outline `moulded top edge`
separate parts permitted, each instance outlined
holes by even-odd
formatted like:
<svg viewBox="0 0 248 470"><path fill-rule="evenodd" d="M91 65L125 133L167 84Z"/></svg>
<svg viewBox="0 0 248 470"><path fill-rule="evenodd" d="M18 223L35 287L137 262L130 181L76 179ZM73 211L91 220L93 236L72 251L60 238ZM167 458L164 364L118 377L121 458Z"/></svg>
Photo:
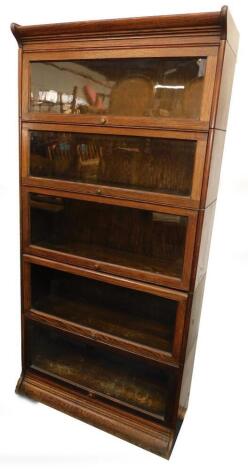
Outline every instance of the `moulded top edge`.
<svg viewBox="0 0 248 470"><path fill-rule="evenodd" d="M182 14L163 16L153 16L134 18L114 19L90 21L77 22L22 26L15 23L11 23L11 30L17 41L20 46L26 42L38 41L59 40L68 38L73 39L95 37L127 37L131 35L135 36L160 34L165 36L187 34L187 30L195 36L204 34L211 35L217 33L221 39L226 39L227 27L228 8L225 5L220 11L216 12L186 14Z"/></svg>

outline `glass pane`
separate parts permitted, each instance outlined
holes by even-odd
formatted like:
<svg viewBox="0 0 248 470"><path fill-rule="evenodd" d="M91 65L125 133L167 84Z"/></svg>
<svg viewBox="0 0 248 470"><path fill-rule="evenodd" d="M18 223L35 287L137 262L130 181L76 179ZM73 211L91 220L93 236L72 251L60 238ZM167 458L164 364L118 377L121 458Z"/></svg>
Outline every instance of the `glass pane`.
<svg viewBox="0 0 248 470"><path fill-rule="evenodd" d="M125 356L115 351L114 353L102 347L88 344L76 337L65 335L53 329L42 326L33 322L29 324L28 334L29 354L29 363L32 368L41 371L91 392L95 392L100 397L111 400L152 416L163 421L169 413L169 402L175 371L169 372L159 366L135 359L129 356Z"/></svg>
<svg viewBox="0 0 248 470"><path fill-rule="evenodd" d="M78 182L99 184L181 195L186 196L191 195L193 173L196 145L196 141L122 136L85 134L81 133L32 131L30 142L30 172L32 176L69 180Z"/></svg>
<svg viewBox="0 0 248 470"><path fill-rule="evenodd" d="M152 117L174 117L199 119L200 115L206 60L206 58L141 58L59 61L47 61L31 62L30 111L69 114L101 114L117 116Z"/></svg>
<svg viewBox="0 0 248 470"><path fill-rule="evenodd" d="M30 198L31 212L31 244L84 257L133 268L180 277L182 272L187 222L186 217L160 213L137 209L95 203L65 198L32 194Z"/></svg>
<svg viewBox="0 0 248 470"><path fill-rule="evenodd" d="M36 309L81 325L132 341L156 348L171 353L174 333L177 307L178 302L153 295L93 280L48 268L35 265L31 265L32 307Z"/></svg>

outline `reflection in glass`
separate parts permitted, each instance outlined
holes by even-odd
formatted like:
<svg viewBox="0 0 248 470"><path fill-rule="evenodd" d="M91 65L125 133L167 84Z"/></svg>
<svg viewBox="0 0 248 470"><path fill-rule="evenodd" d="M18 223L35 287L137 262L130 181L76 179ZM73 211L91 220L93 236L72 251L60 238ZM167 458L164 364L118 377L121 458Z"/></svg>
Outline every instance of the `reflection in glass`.
<svg viewBox="0 0 248 470"><path fill-rule="evenodd" d="M36 309L77 324L148 346L168 352L172 351L177 305L176 301L154 295L109 284L44 267L31 264L31 282L32 308Z"/></svg>
<svg viewBox="0 0 248 470"><path fill-rule="evenodd" d="M196 141L157 138L88 134L64 132L30 131L30 172L31 176L70 180L77 182L90 183L129 188L188 196L191 194L193 173L196 145Z"/></svg>
<svg viewBox="0 0 248 470"><path fill-rule="evenodd" d="M85 343L75 336L66 335L51 328L42 326L35 322L29 322L28 329L29 363L31 368L47 374L71 384L75 385L82 389L95 394L103 399L117 403L163 421L169 418L170 403L175 392L175 371L166 369L153 364L151 365L142 360L124 356L116 351L112 352L102 347Z"/></svg>
<svg viewBox="0 0 248 470"><path fill-rule="evenodd" d="M103 114L117 116L177 117L199 119L200 113L206 62L205 58L138 58L64 61L49 61L31 62L30 112L41 112L71 114Z"/></svg>
<svg viewBox="0 0 248 470"><path fill-rule="evenodd" d="M161 213L138 209L101 204L73 199L32 194L30 198L31 220L31 244L83 257L147 271L180 277L182 273L187 222L187 217Z"/></svg>

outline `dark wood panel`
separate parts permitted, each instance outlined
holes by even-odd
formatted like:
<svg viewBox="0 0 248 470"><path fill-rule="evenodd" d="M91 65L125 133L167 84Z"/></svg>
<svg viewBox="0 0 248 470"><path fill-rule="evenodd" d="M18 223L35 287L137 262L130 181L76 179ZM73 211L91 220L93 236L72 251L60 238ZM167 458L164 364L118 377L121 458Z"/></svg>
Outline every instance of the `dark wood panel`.
<svg viewBox="0 0 248 470"><path fill-rule="evenodd" d="M184 330L184 334L181 352L181 365L180 365L176 391L175 392L175 399L173 411L173 419L174 427L180 429L181 421L183 421L187 408L189 398L191 381L193 372L196 345L200 319L202 302L204 292L205 278L204 276L194 293L189 294Z"/></svg>
<svg viewBox="0 0 248 470"><path fill-rule="evenodd" d="M210 248L212 231L213 227L216 204L212 203L206 210L202 212L200 221L199 222L199 234L200 238L199 243L196 244L194 258L195 256L195 265L193 269L191 283L191 290L193 291L197 286L203 277L206 273Z"/></svg>
<svg viewBox="0 0 248 470"><path fill-rule="evenodd" d="M179 380L180 386L180 391L178 411L178 417L183 419L187 410L189 400L192 377L195 357L197 341L198 334L201 315L201 311L204 293L205 283L206 277L204 276L201 280L193 294L191 294L191 309L189 313L189 320L187 330L187 343L186 347L184 365L182 369L181 382Z"/></svg>
<svg viewBox="0 0 248 470"><path fill-rule="evenodd" d="M208 171L208 179L206 191L204 185L203 187L202 198L203 202L205 199L205 206L208 206L214 202L217 198L220 176L223 153L225 141L225 135L226 135L225 131L216 129L210 131L209 136L210 141L211 139L211 152L210 167Z"/></svg>
<svg viewBox="0 0 248 470"><path fill-rule="evenodd" d="M189 324L188 330L187 341L187 346L185 356L186 359L197 340L200 321L202 304L203 300L205 284L206 274L201 280L194 292L191 296L192 297L191 302L192 300L191 308Z"/></svg>
<svg viewBox="0 0 248 470"><path fill-rule="evenodd" d="M196 346L196 342L191 350L185 361L183 372L183 375L182 384L180 388L180 398L178 410L178 418L179 418L183 419L187 410L188 406L189 399L190 393L190 388L192 379L194 363Z"/></svg>

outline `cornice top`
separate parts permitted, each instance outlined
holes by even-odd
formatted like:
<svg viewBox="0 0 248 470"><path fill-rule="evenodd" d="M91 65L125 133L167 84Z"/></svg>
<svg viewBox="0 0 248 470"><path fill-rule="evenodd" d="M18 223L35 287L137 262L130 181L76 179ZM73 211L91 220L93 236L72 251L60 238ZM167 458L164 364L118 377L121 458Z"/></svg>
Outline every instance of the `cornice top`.
<svg viewBox="0 0 248 470"><path fill-rule="evenodd" d="M179 34L181 30L191 30L198 34L202 31L212 31L214 34L219 33L222 39L226 39L227 19L227 7L223 7L219 12L169 15L167 16L156 16L133 18L102 20L35 25L23 26L14 23L11 24L11 30L19 45L21 45L26 42L39 41L46 41L55 39L80 38L105 37L136 36L154 34L168 35Z"/></svg>

